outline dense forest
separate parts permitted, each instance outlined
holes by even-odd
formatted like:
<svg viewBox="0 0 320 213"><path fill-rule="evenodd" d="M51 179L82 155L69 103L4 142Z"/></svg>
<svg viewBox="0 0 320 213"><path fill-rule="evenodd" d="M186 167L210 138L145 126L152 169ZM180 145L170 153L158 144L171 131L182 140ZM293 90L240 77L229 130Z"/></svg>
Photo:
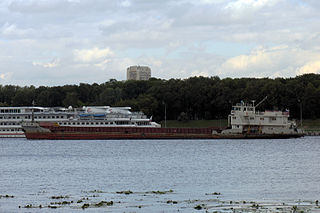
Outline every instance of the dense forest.
<svg viewBox="0 0 320 213"><path fill-rule="evenodd" d="M153 78L148 81L119 81L112 79L102 84L89 84L81 83L78 85L68 85L51 87L41 86L37 88L33 86L23 87L8 85L0 86L0 106L30 106L33 99L38 106L70 106L77 107L91 105L130 106L136 111L140 110L150 116L152 115L154 120L159 121L164 119L165 107L167 112L167 119L189 120L208 119L226 118L233 104L240 102L241 100L246 101L256 100L258 102L268 95L267 100L258 107L262 110L265 109L277 109L282 110L289 109L292 117L297 118L300 116L300 106L302 106L303 117L311 119L320 118L320 75L316 74L308 74L292 78L278 78L274 79L264 78L260 79L254 78L240 78L233 79L229 78L221 79L218 77L193 77L186 79L174 79L166 80Z"/></svg>

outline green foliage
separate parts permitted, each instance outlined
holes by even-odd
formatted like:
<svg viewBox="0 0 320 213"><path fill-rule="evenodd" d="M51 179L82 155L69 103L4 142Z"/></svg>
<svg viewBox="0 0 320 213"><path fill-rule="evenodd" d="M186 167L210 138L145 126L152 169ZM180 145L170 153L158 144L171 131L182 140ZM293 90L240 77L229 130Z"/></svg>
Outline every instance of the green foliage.
<svg viewBox="0 0 320 213"><path fill-rule="evenodd" d="M78 85L69 85L53 87L41 86L37 88L33 86L27 87L22 87L10 85L0 85L0 106L30 106L34 99L37 106L62 106L66 107L70 106L77 107L89 105L130 106L135 111L142 111L149 116L153 116L154 120L159 121L164 120L166 107L167 119L184 121L193 120L214 120L225 119L230 112L232 105L241 101L249 101L256 100L257 102L268 96L267 100L259 106L258 110L268 109L271 110L276 108L280 110L289 109L291 117L300 118L300 102L302 103L303 113L303 118L315 119L320 118L320 110L318 110L320 103L320 74L307 74L291 78L278 78L274 79L264 78L260 79L252 78L240 78L233 79L229 78L221 79L218 77L193 77L186 79L175 79L165 80L152 78L148 81L119 81L112 79L102 84L89 84L81 83Z"/></svg>

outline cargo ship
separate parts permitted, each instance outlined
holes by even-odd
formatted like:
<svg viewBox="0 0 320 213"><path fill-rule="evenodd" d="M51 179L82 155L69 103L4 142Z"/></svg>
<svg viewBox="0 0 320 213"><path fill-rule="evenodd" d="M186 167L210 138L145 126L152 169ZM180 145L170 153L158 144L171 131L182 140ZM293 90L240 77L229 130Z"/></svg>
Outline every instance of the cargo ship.
<svg viewBox="0 0 320 213"><path fill-rule="evenodd" d="M260 139L283 138L298 138L304 135L302 130L298 129L295 122L289 120L289 111L266 111L260 112L255 109L261 102L255 106L254 103L246 103L242 102L233 106L230 114L228 117L228 127L222 128L213 127L203 128L163 128L150 118L146 118L144 114L142 117L132 117L129 108L119 108L119 113L115 116L110 116L110 112L100 107L92 107L92 110L87 110L76 118L71 119L67 122L26 122L22 123L22 127L25 133L27 139L69 140L97 140L120 139L243 139Z"/></svg>

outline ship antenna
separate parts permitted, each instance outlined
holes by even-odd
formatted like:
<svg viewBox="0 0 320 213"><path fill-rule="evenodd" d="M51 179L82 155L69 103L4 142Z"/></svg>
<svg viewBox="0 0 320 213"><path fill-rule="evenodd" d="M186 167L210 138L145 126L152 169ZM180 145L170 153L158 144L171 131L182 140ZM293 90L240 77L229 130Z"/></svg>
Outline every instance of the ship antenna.
<svg viewBox="0 0 320 213"><path fill-rule="evenodd" d="M256 106L257 107L264 102L267 98L267 95L264 99L259 102Z"/></svg>
<svg viewBox="0 0 320 213"><path fill-rule="evenodd" d="M34 109L35 103L33 99L32 104L32 123L34 123Z"/></svg>

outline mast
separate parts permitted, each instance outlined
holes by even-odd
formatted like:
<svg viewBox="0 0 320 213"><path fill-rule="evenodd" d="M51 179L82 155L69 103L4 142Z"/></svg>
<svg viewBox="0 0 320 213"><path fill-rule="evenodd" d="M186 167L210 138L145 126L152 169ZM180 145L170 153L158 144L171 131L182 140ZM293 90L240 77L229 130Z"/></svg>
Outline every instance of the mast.
<svg viewBox="0 0 320 213"><path fill-rule="evenodd" d="M34 109L35 103L33 99L32 104L32 118L31 122L34 123Z"/></svg>
<svg viewBox="0 0 320 213"><path fill-rule="evenodd" d="M267 96L261 100L255 107L257 107L264 102L267 98Z"/></svg>

